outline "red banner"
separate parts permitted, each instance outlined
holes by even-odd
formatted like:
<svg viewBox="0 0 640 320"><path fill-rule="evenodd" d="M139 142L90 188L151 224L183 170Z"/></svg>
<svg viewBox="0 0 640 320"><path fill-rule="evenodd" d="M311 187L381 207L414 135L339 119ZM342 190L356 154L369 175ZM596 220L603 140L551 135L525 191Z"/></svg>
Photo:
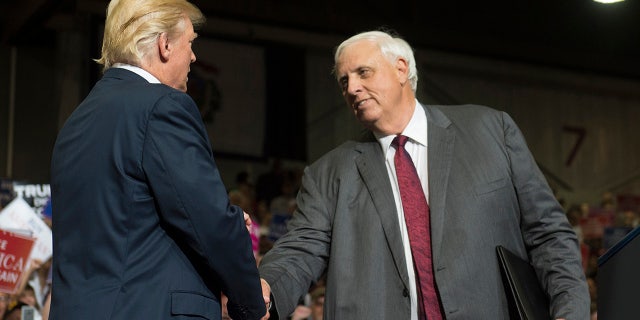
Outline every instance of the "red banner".
<svg viewBox="0 0 640 320"><path fill-rule="evenodd" d="M26 270L30 254L35 242L34 238L24 236L11 232L0 230L0 292L6 292L12 294L17 290L24 272Z"/></svg>

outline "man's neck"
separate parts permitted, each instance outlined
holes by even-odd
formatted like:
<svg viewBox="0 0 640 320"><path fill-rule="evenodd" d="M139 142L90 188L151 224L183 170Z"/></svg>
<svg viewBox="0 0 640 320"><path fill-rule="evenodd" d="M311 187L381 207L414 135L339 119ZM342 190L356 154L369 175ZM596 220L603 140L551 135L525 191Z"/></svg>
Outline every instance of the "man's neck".
<svg viewBox="0 0 640 320"><path fill-rule="evenodd" d="M389 121L381 124L377 123L371 126L370 129L380 135L397 135L403 132L406 127L410 121L412 117L415 110L416 105L416 101L415 96L412 94L407 96L398 106L397 109L392 110L395 116L393 117L389 117Z"/></svg>

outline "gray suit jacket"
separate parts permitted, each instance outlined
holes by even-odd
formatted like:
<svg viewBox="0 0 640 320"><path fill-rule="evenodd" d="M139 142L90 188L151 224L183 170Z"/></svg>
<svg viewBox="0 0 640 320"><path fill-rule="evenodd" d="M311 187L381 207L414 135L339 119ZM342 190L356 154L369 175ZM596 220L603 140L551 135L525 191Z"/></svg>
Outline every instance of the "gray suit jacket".
<svg viewBox="0 0 640 320"><path fill-rule="evenodd" d="M577 238L529 151L521 133L511 118L506 114L486 107L467 105L463 106L427 106L429 197L435 277L447 319L509 319L509 313L495 251L498 244L533 262L542 284L551 298L550 315L570 319L589 319L589 297L580 259ZM289 231L263 259L260 268L261 275L271 286L276 306L282 319L293 310L299 297L306 292L311 282L327 272L327 288L325 302L325 319L410 319L409 281L393 196L381 149L376 140L365 142L348 142L330 152L306 169L297 202L299 207L289 225Z"/></svg>

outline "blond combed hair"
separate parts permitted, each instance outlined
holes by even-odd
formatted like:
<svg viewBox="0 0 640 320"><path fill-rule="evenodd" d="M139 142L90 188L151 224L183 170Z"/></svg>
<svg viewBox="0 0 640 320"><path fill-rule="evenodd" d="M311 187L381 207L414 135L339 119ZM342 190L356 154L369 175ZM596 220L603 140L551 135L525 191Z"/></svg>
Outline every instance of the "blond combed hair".
<svg viewBox="0 0 640 320"><path fill-rule="evenodd" d="M96 62L103 65L103 70L107 70L115 63L124 63L139 66L146 55L156 42L159 35L166 32L169 36L178 33L183 32L185 27L184 22L185 17L189 18L195 28L202 25L206 19L197 7L185 0L112 0L109 4L105 24L101 56Z"/></svg>

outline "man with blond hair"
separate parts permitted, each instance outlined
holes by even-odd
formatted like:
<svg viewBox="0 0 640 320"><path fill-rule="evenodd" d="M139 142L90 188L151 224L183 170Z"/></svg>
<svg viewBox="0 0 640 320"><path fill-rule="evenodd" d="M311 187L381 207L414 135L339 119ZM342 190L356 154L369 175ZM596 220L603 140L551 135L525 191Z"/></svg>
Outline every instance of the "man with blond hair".
<svg viewBox="0 0 640 320"><path fill-rule="evenodd" d="M189 68L196 58L190 46L197 35L193 29L205 21L199 9L185 0L112 0L108 7L101 58L97 61L104 66L104 75L67 121L58 136L52 156L52 189L54 250L51 319L221 319L221 295L228 297L227 310L233 320L268 317L248 232L249 218L239 207L231 205L213 158L208 136L195 103L186 93Z"/></svg>

